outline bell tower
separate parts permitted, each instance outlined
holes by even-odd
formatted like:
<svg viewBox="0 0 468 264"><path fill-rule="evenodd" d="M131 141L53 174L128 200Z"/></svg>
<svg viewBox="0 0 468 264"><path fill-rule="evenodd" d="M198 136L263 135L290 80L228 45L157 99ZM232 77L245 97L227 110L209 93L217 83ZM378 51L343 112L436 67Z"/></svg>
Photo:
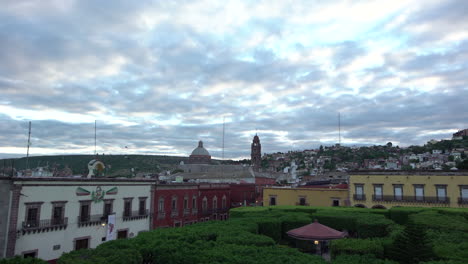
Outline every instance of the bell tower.
<svg viewBox="0 0 468 264"><path fill-rule="evenodd" d="M261 166L261 146L259 138L257 134L256 134L253 139L253 141L251 145L251 164L253 167L254 171L259 171L259 170Z"/></svg>

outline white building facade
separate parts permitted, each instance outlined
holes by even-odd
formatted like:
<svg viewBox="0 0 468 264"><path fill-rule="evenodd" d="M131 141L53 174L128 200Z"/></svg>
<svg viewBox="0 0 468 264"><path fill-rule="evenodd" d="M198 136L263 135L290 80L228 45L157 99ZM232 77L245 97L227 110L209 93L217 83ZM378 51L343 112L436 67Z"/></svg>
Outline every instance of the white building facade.
<svg viewBox="0 0 468 264"><path fill-rule="evenodd" d="M10 204L8 212L7 237L4 247L4 257L11 257L15 255L36 257L46 260L54 260L60 257L63 253L83 248L94 248L110 239L129 238L136 236L139 232L151 230L152 204L155 182L151 180L119 179L101 178L12 178L10 184Z"/></svg>

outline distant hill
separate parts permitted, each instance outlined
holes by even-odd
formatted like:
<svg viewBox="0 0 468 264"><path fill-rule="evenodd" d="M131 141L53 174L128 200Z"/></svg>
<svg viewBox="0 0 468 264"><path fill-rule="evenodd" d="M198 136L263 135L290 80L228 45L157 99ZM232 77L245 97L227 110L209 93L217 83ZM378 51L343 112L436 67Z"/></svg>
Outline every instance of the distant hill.
<svg viewBox="0 0 468 264"><path fill-rule="evenodd" d="M172 170L182 161L186 162L189 157L150 155L99 155L98 159L110 166L107 172L107 176L122 176L127 177L131 175L131 168L135 168L135 172L156 173L166 170ZM43 167L49 166L50 169L56 167L61 170L67 166L73 171L73 174L84 174L88 171L87 166L88 162L96 157L93 155L60 155L58 156L39 156L29 157L30 168ZM22 170L27 168L26 158L17 158L15 159L8 159L0 160L0 168L4 167L10 167L13 162L14 166L17 170Z"/></svg>

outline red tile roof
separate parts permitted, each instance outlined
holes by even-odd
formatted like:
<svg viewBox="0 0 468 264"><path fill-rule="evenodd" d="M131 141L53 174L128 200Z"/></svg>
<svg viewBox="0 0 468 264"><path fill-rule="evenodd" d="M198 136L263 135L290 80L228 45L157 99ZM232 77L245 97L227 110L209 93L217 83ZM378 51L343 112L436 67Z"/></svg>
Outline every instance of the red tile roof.
<svg viewBox="0 0 468 264"><path fill-rule="evenodd" d="M306 225L302 227L291 230L286 233L293 238L304 240L326 240L342 238L347 236L347 232L341 232L324 225L320 224L316 219L315 222L311 224Z"/></svg>

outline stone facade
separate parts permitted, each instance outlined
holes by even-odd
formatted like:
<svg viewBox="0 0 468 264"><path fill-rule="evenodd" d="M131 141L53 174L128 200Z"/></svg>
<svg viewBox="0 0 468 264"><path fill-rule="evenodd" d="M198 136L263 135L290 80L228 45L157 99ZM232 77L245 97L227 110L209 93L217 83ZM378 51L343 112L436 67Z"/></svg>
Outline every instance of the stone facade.
<svg viewBox="0 0 468 264"><path fill-rule="evenodd" d="M259 171L261 167L261 146L260 141L258 135L255 135L253 139L253 141L251 145L251 163L253 167L254 171Z"/></svg>

